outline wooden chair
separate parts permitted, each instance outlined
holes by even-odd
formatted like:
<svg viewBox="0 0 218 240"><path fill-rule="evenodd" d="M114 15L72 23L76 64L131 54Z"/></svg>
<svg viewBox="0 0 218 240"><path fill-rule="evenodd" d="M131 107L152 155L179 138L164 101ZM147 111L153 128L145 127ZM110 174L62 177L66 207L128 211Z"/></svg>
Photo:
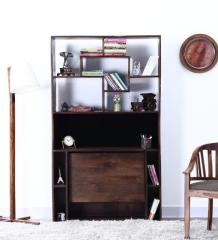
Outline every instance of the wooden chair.
<svg viewBox="0 0 218 240"><path fill-rule="evenodd" d="M195 197L208 198L208 214L207 229L211 230L212 225L213 209L213 198L218 198L218 143L212 143L210 144L206 144L199 147L195 149L193 153L187 169L184 171L185 177L185 198L184 219L185 235L185 239L189 239L190 225L190 198Z"/></svg>

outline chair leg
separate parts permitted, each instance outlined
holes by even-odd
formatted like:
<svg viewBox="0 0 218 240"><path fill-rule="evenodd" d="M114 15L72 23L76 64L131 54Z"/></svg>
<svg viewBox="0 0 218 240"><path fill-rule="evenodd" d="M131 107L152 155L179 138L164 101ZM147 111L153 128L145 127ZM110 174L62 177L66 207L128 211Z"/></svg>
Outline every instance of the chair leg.
<svg viewBox="0 0 218 240"><path fill-rule="evenodd" d="M212 225L213 211L213 199L208 199L208 219L207 226L207 230L211 230L212 229Z"/></svg>
<svg viewBox="0 0 218 240"><path fill-rule="evenodd" d="M189 196L185 196L185 201L184 216L184 223L185 233L185 237L183 238L188 239L191 237L189 236L190 230L190 198Z"/></svg>

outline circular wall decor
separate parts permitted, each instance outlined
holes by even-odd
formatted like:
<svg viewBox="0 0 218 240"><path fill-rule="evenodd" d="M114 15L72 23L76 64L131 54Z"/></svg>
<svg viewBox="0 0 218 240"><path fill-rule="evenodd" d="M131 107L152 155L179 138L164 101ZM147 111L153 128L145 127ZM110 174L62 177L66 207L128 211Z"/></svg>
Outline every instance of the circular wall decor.
<svg viewBox="0 0 218 240"><path fill-rule="evenodd" d="M186 39L182 45L180 51L180 59L183 65L188 69L193 72L197 72L197 73L209 71L217 62L218 56L218 47L216 41L209 36L204 34L195 34Z"/></svg>

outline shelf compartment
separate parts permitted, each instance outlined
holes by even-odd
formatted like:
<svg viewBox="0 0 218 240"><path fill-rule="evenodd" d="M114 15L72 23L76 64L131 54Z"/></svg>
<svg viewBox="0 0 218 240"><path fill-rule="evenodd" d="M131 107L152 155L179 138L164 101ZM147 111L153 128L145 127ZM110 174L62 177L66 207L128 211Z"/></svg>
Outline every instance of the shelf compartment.
<svg viewBox="0 0 218 240"><path fill-rule="evenodd" d="M75 81L69 81L69 79L57 78L56 79L56 85L55 90L56 92L55 97L56 101L56 105L53 110L58 111L56 112L61 111L61 107L64 102L68 103L68 105L80 105L84 106L95 107L95 109L102 110L102 103L103 99L102 92L102 78L98 77L87 78L85 77L81 77L77 79L74 78Z"/></svg>
<svg viewBox="0 0 218 240"><path fill-rule="evenodd" d="M136 116L135 114L97 114L83 115L77 114L73 115L69 114L62 115L58 114L54 116L54 149L62 149L61 140L67 135L71 135L75 139L77 148L113 147L124 148L135 147L140 147L140 134L151 134L153 137L153 148L158 148L158 128L157 130L159 115L157 114L137 114L137 124L135 124ZM116 125L116 131L114 130Z"/></svg>
<svg viewBox="0 0 218 240"><path fill-rule="evenodd" d="M160 193L160 187L157 187L153 188L148 188L148 212L149 214L154 198L159 199L161 198ZM161 202L160 202L158 207L157 210L157 211L154 217L154 220L160 220L161 218ZM147 214L146 219L148 216Z"/></svg>
<svg viewBox="0 0 218 240"><path fill-rule="evenodd" d="M63 152L53 152L53 159L54 157L53 166L54 164L53 173L53 185L56 186L54 185L60 186L66 184L66 154ZM59 171L60 169L61 176L64 182L65 183L62 183L58 184L59 176Z"/></svg>
<svg viewBox="0 0 218 240"><path fill-rule="evenodd" d="M54 188L53 191L54 198L55 200L53 204L53 217L54 221L58 221L58 213L65 213L65 218L67 218L67 208L66 203L67 201L66 196L67 192L66 188Z"/></svg>

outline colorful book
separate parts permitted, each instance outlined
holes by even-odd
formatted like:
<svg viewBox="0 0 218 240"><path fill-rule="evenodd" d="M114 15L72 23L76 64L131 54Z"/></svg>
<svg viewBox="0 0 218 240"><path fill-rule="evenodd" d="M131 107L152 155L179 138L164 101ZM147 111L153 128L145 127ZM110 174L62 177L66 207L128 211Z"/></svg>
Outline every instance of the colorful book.
<svg viewBox="0 0 218 240"><path fill-rule="evenodd" d="M155 198L154 199L149 213L148 220L153 220L159 204L160 202L160 200Z"/></svg>
<svg viewBox="0 0 218 240"><path fill-rule="evenodd" d="M104 75L105 78L109 86L115 91L120 90L118 86L116 84L111 78L108 73Z"/></svg>
<svg viewBox="0 0 218 240"><path fill-rule="evenodd" d="M125 90L125 89L122 85L118 79L114 74L115 73L110 73L110 75L111 77L119 88L121 90Z"/></svg>
<svg viewBox="0 0 218 240"><path fill-rule="evenodd" d="M124 82L120 77L118 73L116 71L114 74L117 78L119 82L120 82L124 89L124 90L128 90L128 88L126 84Z"/></svg>
<svg viewBox="0 0 218 240"><path fill-rule="evenodd" d="M159 182L155 168L156 167L152 164L153 165L147 165L150 178L152 182L152 184L157 185L159 185Z"/></svg>
<svg viewBox="0 0 218 240"><path fill-rule="evenodd" d="M104 43L110 42L111 43L126 43L126 39L124 38L104 38Z"/></svg>
<svg viewBox="0 0 218 240"><path fill-rule="evenodd" d="M101 70L95 70L91 71L82 71L82 76L103 76L103 71Z"/></svg>

